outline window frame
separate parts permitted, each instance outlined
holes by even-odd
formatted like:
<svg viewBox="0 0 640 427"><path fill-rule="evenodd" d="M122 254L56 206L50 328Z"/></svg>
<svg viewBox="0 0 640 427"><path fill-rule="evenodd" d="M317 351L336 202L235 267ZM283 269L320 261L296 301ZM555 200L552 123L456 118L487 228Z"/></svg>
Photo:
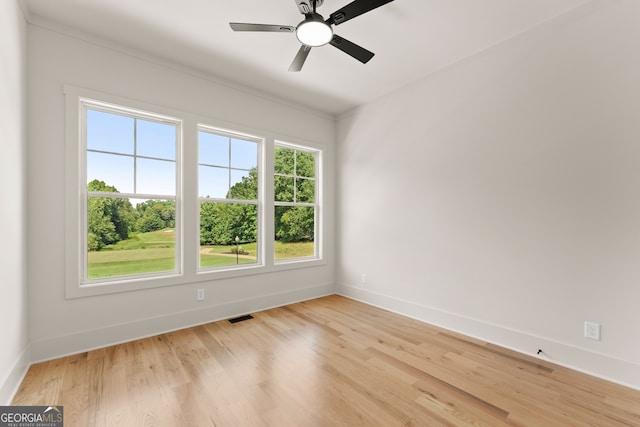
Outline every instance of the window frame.
<svg viewBox="0 0 640 427"><path fill-rule="evenodd" d="M322 201L323 196L322 185L322 164L323 150L312 147L279 140L274 140L273 157L275 160L275 151L278 147L293 150L295 152L304 152L314 155L314 203L295 201L295 194L297 190L296 178L310 179L307 177L298 176L296 168L294 166L294 182L293 186L294 196L294 202L289 202L277 201L272 196L272 204L271 211L275 219L275 208L278 206L293 207L314 207L314 255L302 257L275 259L275 250L273 251L274 261L274 265L288 265L298 263L303 263L313 261L318 261L323 259L323 240ZM287 176L287 175L275 173L275 166L273 169L273 176L272 187L275 188L275 176ZM275 245L275 229L274 227L273 241Z"/></svg>
<svg viewBox="0 0 640 427"><path fill-rule="evenodd" d="M200 263L200 256L197 257L197 274L201 275L206 274L225 271L242 270L259 267L264 267L264 241L265 236L264 229L264 168L264 156L265 138L263 137L231 130L203 123L198 123L197 127L198 139L197 175L198 205L198 212L196 221L196 225L198 236L198 251L200 248L200 230L201 222L200 207L202 202L211 203L240 204L255 205L257 211L256 262L252 263L236 265L231 264L217 267L202 267ZM200 166L204 166L221 167L221 166L208 165L200 162L200 153L199 149L200 145L199 136L199 132L207 132L222 136L255 142L257 146L257 176L258 182L256 200L232 199L200 196ZM234 169L229 162L229 174L233 170L242 170L240 169Z"/></svg>
<svg viewBox="0 0 640 427"><path fill-rule="evenodd" d="M88 152L108 153L101 150L96 150L88 148L87 131L87 114L89 110L102 112L130 118L134 120L144 120L158 123L169 124L176 126L175 145L175 195L163 194L137 193L137 159L149 159L151 157L137 154L137 136L134 124L134 149L132 154L111 153L133 158L133 192L99 192L89 191L86 185L81 187L81 193L83 208L81 215L81 228L86 231L82 233L82 276L81 287L117 282L127 282L135 280L168 276L181 275L183 270L181 245L182 241L181 188L181 169L182 121L176 118L98 101L86 98L80 98L80 144L83 155L82 162L83 182L87 182ZM113 199L142 199L168 201L173 201L175 206L175 232L174 269L170 270L90 279L88 275L88 202L90 197L103 197ZM166 162L171 160L161 159Z"/></svg>

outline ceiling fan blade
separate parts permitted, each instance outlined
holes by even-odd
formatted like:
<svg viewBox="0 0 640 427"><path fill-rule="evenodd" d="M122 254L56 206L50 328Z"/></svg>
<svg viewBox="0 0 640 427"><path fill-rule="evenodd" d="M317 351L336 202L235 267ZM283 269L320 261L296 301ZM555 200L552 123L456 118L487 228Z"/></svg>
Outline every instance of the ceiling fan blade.
<svg viewBox="0 0 640 427"><path fill-rule="evenodd" d="M312 47L306 45L302 45L299 50L290 67L288 71L293 72L297 72L301 70L304 63Z"/></svg>
<svg viewBox="0 0 640 427"><path fill-rule="evenodd" d="M295 31L295 27L283 25L256 24L246 23L234 23L230 23L230 27L235 31L272 32L277 32L292 33Z"/></svg>
<svg viewBox="0 0 640 427"><path fill-rule="evenodd" d="M358 45L355 44L337 35L334 35L330 43L330 44L351 56L359 61L363 63L367 63L374 55L374 53L367 50Z"/></svg>
<svg viewBox="0 0 640 427"><path fill-rule="evenodd" d="M382 6L394 0L356 0L331 14L326 22L331 25L331 24L338 25L381 6Z"/></svg>

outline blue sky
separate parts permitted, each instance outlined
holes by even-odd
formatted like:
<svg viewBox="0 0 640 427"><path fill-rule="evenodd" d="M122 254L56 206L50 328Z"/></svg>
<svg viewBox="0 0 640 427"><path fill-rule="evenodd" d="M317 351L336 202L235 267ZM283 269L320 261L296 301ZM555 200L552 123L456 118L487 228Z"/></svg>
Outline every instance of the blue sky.
<svg viewBox="0 0 640 427"><path fill-rule="evenodd" d="M199 196L206 197L224 198L229 188L241 181L243 176L248 176L248 170L257 166L257 143L240 139L231 138L227 136L215 134L210 132L201 131L198 133L199 145Z"/></svg>
<svg viewBox="0 0 640 427"><path fill-rule="evenodd" d="M89 109L87 113L87 182L97 179L115 187L120 192L154 194L171 196L175 195L176 158L176 143L177 125L140 119ZM199 167L199 195L204 196L224 198L229 188L248 174L248 170L257 166L257 155L258 143L217 134L207 131L198 131Z"/></svg>

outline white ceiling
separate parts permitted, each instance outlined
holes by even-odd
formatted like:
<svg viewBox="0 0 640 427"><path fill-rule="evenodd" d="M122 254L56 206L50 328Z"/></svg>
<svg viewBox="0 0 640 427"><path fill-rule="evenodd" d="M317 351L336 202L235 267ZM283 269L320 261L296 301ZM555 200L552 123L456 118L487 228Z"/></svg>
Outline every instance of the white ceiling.
<svg viewBox="0 0 640 427"><path fill-rule="evenodd" d="M303 19L294 0L21 0L31 23L57 28L66 27L193 68L225 80L264 92L331 114L339 114L374 99L529 29L591 0L397 0L335 27L335 33L374 52L376 56L365 66L329 44L312 50L301 72L293 73L287 71L300 45L294 34L278 33L235 33L230 28L228 22L262 23L295 26ZM351 0L327 0L317 11L325 17L347 4Z"/></svg>

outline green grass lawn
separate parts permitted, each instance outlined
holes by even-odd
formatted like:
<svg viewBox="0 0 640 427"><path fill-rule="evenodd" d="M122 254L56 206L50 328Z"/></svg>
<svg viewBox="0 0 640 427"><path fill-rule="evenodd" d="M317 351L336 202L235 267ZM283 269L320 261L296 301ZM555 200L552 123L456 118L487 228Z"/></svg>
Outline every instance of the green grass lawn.
<svg viewBox="0 0 640 427"><path fill-rule="evenodd" d="M274 245L275 259L282 259L304 257L309 257L314 256L314 242L291 242L285 243L280 241L276 241Z"/></svg>
<svg viewBox="0 0 640 427"><path fill-rule="evenodd" d="M128 239L109 246L100 251L93 251L88 253L88 275L90 279L168 271L173 271L175 267L174 249L175 245L175 232L172 228L153 232L132 234ZM200 251L200 267L214 267L256 263L257 243L249 243L240 245L244 253L237 256L230 251L236 246L201 246ZM275 241L275 258L280 260L291 258L314 256L314 242L306 242L284 243Z"/></svg>
<svg viewBox="0 0 640 427"><path fill-rule="evenodd" d="M215 245L213 246L200 246L200 267L213 267L240 264L248 264L257 262L256 250L257 243L240 244L241 252L236 258L236 253L230 253L232 249L235 249L236 245L228 246Z"/></svg>
<svg viewBox="0 0 640 427"><path fill-rule="evenodd" d="M110 252L109 255L121 255L119 256L102 257L100 252L93 252L89 253L88 270L89 278L97 278L149 273L157 272L170 271L175 269L174 249L166 249L161 252L148 250L138 250L118 251Z"/></svg>
<svg viewBox="0 0 640 427"><path fill-rule="evenodd" d="M88 278L98 278L137 274L171 271L175 269L175 232L172 228L153 232L132 234L130 238L107 247L100 251L89 251L88 256Z"/></svg>
<svg viewBox="0 0 640 427"><path fill-rule="evenodd" d="M113 245L107 246L106 251L145 249L160 248L175 248L175 229L164 229L162 230L145 233L132 233L127 240L121 241Z"/></svg>

